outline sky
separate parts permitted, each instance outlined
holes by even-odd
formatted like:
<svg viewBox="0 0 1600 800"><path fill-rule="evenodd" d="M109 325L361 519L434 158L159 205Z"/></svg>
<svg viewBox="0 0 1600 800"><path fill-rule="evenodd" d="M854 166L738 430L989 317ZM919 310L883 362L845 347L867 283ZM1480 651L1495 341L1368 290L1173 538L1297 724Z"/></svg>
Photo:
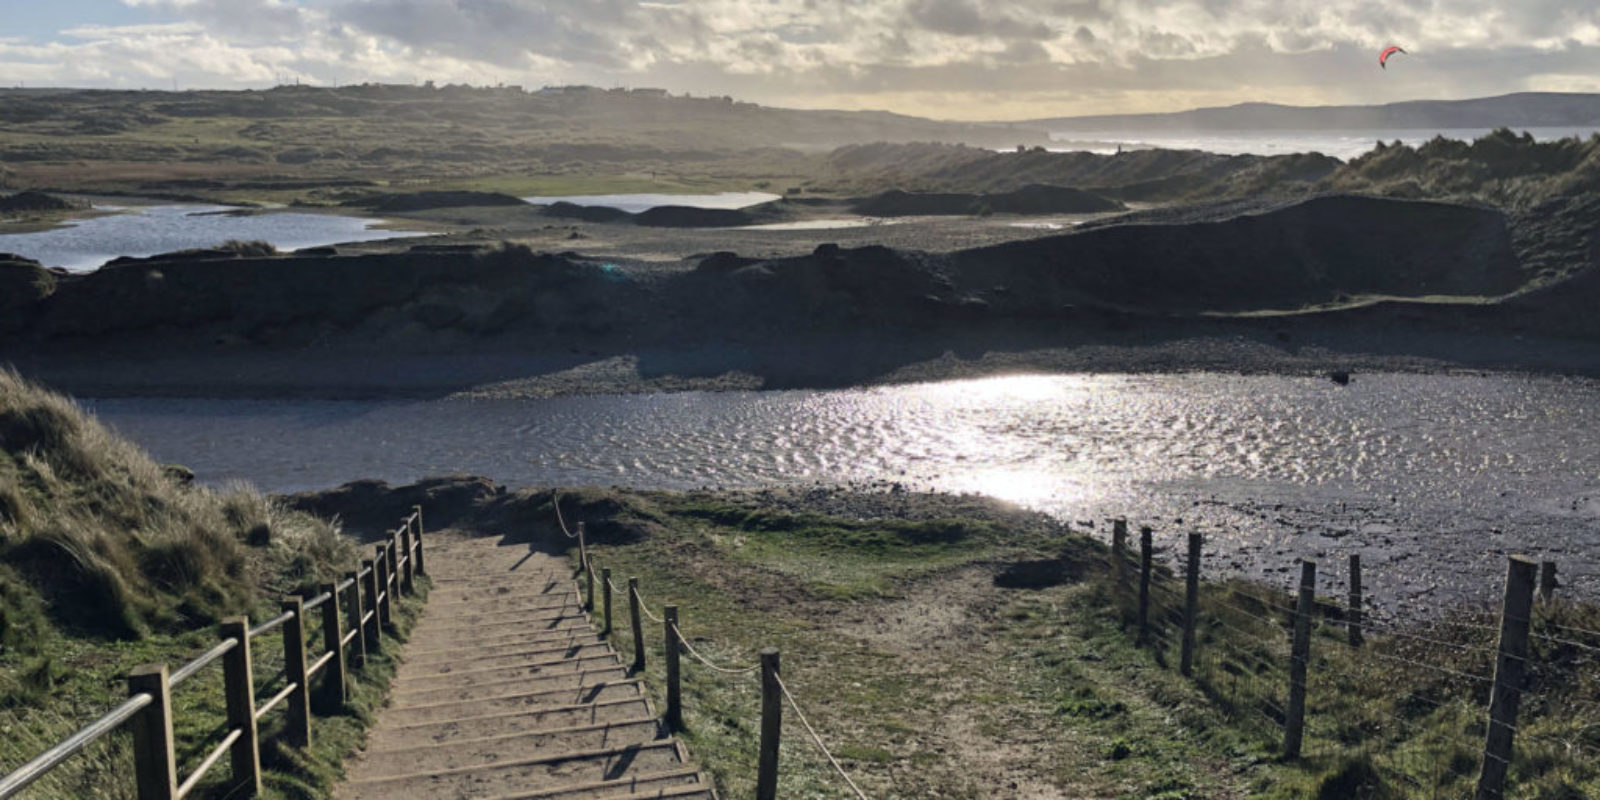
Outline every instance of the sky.
<svg viewBox="0 0 1600 800"><path fill-rule="evenodd" d="M677 94L727 95L764 104L809 108L881 109L946 119L1020 119L1104 113L1158 112L1255 101L1303 105L1376 103L1425 98L1454 99L1523 91L1600 91L1600 0L49 0L0 0L0 85L161 88L267 88L278 83L414 82L659 87ZM1391 42L1410 51L1380 71L1376 52Z"/></svg>

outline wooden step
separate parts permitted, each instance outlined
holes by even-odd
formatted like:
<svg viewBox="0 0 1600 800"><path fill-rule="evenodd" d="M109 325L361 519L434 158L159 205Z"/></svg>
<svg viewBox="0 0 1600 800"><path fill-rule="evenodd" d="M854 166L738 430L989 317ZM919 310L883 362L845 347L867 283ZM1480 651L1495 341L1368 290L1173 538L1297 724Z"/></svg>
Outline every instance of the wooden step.
<svg viewBox="0 0 1600 800"><path fill-rule="evenodd" d="M462 657L451 661L414 664L407 662L403 666L398 676L416 676L449 674L466 671L529 665L541 665L602 655L612 651L608 643L548 646L544 645L535 645L523 650L479 656L464 651Z"/></svg>
<svg viewBox="0 0 1600 800"><path fill-rule="evenodd" d="M714 800L716 796L712 790L710 780L703 774L692 768L639 775L616 780L591 783L562 788L496 796L486 800L647 800L651 798L701 800Z"/></svg>
<svg viewBox="0 0 1600 800"><path fill-rule="evenodd" d="M473 639L477 646L495 647L520 643L561 642L600 636L591 627L575 625L567 628L526 632L512 632ZM440 653L461 653L466 644L436 636L420 637L413 635L404 651L408 659ZM433 645L444 645L437 649L425 649Z"/></svg>
<svg viewBox="0 0 1600 800"><path fill-rule="evenodd" d="M615 653L611 652L590 657L535 664L528 664L506 667L489 667L445 673L407 675L403 666L393 685L396 689L417 690L469 685L482 681L497 681L539 677L592 670L621 665L623 660Z"/></svg>
<svg viewBox="0 0 1600 800"><path fill-rule="evenodd" d="M618 747L655 741L665 738L661 724L655 719L643 718L636 720L479 738L461 738L433 744L384 750L369 750L353 763L349 773L354 777L390 775L487 765L543 755Z"/></svg>
<svg viewBox="0 0 1600 800"><path fill-rule="evenodd" d="M471 633L488 626L506 627L508 623L547 619L553 616L572 616L567 612L581 609L581 604L569 598L564 602L535 607L520 607L478 612L440 612L429 617L425 624L419 623L414 629L417 635L430 635L438 633Z"/></svg>
<svg viewBox="0 0 1600 800"><path fill-rule="evenodd" d="M390 694L395 706L484 699L522 690L530 692L565 689L573 690L602 683L616 683L627 679L626 670L619 665L607 668L533 677L524 677L493 681L477 680L457 686L406 688L398 688Z"/></svg>
<svg viewBox="0 0 1600 800"><path fill-rule="evenodd" d="M535 638L492 644L463 644L452 650L436 650L429 652L412 653L408 647L404 655L404 663L418 667L439 664L462 663L485 658L521 654L544 654L571 651L577 648L589 648L606 647L606 643L595 633L591 631L584 635L572 635Z"/></svg>
<svg viewBox="0 0 1600 800"><path fill-rule="evenodd" d="M393 800L397 798L449 798L497 796L547 789L562 789L577 784L624 780L630 776L665 772L682 768L687 764L686 753L675 739L620 747L533 757L487 766L477 766L350 781L346 785L350 800Z"/></svg>
<svg viewBox="0 0 1600 800"><path fill-rule="evenodd" d="M410 704L398 702L388 710L409 723L423 723L505 713L524 713L546 708L578 705L643 696L643 690L637 678L582 687L540 691L511 693L473 700Z"/></svg>
<svg viewBox="0 0 1600 800"><path fill-rule="evenodd" d="M392 749L443 743L460 738L487 738L552 729L604 724L653 717L654 713L647 699L639 697L618 701L539 709L529 712L514 712L415 724L398 723L377 726L369 736L369 749L377 750ZM404 718L386 713L384 722Z"/></svg>

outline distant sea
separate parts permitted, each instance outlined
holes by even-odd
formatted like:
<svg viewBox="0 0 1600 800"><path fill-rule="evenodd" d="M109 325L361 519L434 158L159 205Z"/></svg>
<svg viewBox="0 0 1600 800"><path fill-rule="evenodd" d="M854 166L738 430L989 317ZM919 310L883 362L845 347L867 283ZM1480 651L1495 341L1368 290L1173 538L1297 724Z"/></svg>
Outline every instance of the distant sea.
<svg viewBox="0 0 1600 800"><path fill-rule="evenodd" d="M1108 154L1116 152L1119 145L1125 150L1154 148L1198 150L1223 154L1277 155L1316 151L1345 161L1372 150L1378 141L1393 143L1396 139L1414 146L1440 135L1453 139L1472 140L1489 133L1489 128L1465 129L1411 129L1226 131L1133 131L1121 130L1053 132L1053 151L1087 151ZM1586 138L1600 131L1600 126L1581 127L1513 129L1520 133L1525 130L1541 141L1574 136Z"/></svg>

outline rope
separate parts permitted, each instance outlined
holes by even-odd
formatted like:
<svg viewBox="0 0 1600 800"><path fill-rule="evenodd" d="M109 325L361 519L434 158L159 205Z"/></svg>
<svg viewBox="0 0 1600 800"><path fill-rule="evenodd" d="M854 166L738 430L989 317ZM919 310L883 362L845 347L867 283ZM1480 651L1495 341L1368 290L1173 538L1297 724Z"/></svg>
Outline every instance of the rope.
<svg viewBox="0 0 1600 800"><path fill-rule="evenodd" d="M739 675L751 673L760 669L760 665L739 669L726 668L716 665L697 651L674 625L673 630L674 635L683 645L689 654L704 665L716 672L733 675Z"/></svg>
<svg viewBox="0 0 1600 800"><path fill-rule="evenodd" d="M830 751L802 712L780 675L774 673L774 679L796 715L815 743L826 757L835 770L860 800L867 800L867 796L862 791L851 779Z"/></svg>
<svg viewBox="0 0 1600 800"><path fill-rule="evenodd" d="M639 598L639 604L643 614L654 622L659 624L664 623L663 619L653 614L649 609L649 605L639 592L635 591Z"/></svg>
<svg viewBox="0 0 1600 800"><path fill-rule="evenodd" d="M553 491L552 500L552 504L555 510L556 515L563 534L572 539L577 538L577 534L570 532L565 524L564 519L559 506L559 494Z"/></svg>

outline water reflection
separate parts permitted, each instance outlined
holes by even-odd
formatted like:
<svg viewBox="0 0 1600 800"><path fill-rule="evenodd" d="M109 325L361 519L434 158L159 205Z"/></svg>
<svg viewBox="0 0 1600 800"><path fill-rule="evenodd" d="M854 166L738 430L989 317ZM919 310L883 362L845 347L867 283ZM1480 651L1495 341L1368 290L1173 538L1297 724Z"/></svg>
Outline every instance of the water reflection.
<svg viewBox="0 0 1600 800"><path fill-rule="evenodd" d="M1213 536L1224 569L1281 570L1296 555L1336 559L1357 551L1374 567L1374 581L1395 580L1421 594L1442 580L1491 585L1506 551L1553 556L1574 585L1600 594L1600 430L1588 422L1600 415L1600 384L1590 380L1467 376L1361 375L1346 388L1315 378L1188 374L1135 376L1019 376L854 390L402 402L115 400L94 403L104 417L165 460L188 464L207 480L249 479L272 491L322 487L365 476L398 482L452 472L483 474L513 485L619 485L673 489L888 480L915 489L980 492L1077 521L1124 515L1155 525L1164 535L1197 528Z"/></svg>

